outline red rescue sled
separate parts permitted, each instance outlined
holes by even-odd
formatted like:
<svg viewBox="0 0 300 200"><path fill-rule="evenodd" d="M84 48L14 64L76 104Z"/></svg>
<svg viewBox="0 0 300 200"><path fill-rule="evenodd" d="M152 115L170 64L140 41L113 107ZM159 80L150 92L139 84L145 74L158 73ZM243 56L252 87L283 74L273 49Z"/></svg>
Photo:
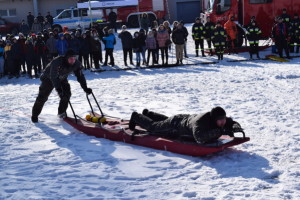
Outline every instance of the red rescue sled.
<svg viewBox="0 0 300 200"><path fill-rule="evenodd" d="M205 145L200 145L195 142L193 138L167 138L159 136L154 134L148 133L140 127L137 127L137 131L133 132L128 128L128 120L123 120L116 118L105 116L107 122L101 123L95 123L86 120L76 115L73 108L71 104L70 105L72 110L75 118L67 117L63 120L73 127L81 132L91 136L108 139L114 141L118 141L131 144L147 147L160 150L163 150L175 153L193 156L203 156L214 153L222 151L227 148L249 141L251 139L245 136L244 132L242 137L235 137L223 136L214 143L209 144ZM87 97L92 110L91 115L99 117L104 115L95 98L95 100L101 112L101 115L94 113L90 102L88 96Z"/></svg>

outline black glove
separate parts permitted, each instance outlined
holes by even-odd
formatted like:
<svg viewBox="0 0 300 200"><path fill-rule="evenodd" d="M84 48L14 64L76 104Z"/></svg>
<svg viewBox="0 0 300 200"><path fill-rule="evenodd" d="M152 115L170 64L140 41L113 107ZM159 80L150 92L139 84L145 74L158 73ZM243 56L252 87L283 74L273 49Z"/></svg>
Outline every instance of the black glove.
<svg viewBox="0 0 300 200"><path fill-rule="evenodd" d="M62 98L64 95L63 90L60 88L56 89L56 90L60 98Z"/></svg>
<svg viewBox="0 0 300 200"><path fill-rule="evenodd" d="M234 137L234 132L232 130L224 129L223 131L223 135L227 135L231 137Z"/></svg>
<svg viewBox="0 0 300 200"><path fill-rule="evenodd" d="M92 93L92 89L91 88L88 88L84 89L84 93L85 91L88 95Z"/></svg>
<svg viewBox="0 0 300 200"><path fill-rule="evenodd" d="M233 133L236 132L243 132L243 130L239 123L234 123L232 127L232 131Z"/></svg>

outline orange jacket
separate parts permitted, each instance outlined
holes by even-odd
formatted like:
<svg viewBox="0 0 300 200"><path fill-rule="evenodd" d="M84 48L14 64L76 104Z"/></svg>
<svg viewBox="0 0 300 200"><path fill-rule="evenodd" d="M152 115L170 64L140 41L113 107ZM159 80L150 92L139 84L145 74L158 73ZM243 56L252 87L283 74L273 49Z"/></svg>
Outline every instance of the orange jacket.
<svg viewBox="0 0 300 200"><path fill-rule="evenodd" d="M225 29L227 34L230 38L230 40L233 40L237 38L237 34L238 32L236 23L232 21L229 19L224 25L224 29Z"/></svg>

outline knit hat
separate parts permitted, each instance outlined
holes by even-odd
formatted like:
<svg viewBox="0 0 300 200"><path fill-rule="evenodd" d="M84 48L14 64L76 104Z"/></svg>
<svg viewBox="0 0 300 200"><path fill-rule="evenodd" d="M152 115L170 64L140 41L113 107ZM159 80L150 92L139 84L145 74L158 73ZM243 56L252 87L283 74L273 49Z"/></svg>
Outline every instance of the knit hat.
<svg viewBox="0 0 300 200"><path fill-rule="evenodd" d="M220 119L224 119L226 117L226 113L224 109L218 106L218 107L213 108L210 113L211 117L213 120L214 121L216 121Z"/></svg>
<svg viewBox="0 0 300 200"><path fill-rule="evenodd" d="M65 58L67 59L71 57L76 57L77 56L75 52L71 49L69 49L66 51Z"/></svg>

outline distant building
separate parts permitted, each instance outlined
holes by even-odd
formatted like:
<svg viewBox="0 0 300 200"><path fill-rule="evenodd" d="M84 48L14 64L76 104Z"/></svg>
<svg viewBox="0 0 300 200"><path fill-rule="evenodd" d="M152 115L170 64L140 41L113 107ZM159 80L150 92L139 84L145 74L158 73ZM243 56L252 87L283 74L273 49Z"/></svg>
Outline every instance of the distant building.
<svg viewBox="0 0 300 200"><path fill-rule="evenodd" d="M46 16L48 11L49 11L52 16L54 17L60 12L64 9L72 7L75 7L77 4L77 0L0 0L0 17L4 18L12 22L20 22L24 19L25 21L27 18L28 12L30 12L36 17L40 11L42 16Z"/></svg>

